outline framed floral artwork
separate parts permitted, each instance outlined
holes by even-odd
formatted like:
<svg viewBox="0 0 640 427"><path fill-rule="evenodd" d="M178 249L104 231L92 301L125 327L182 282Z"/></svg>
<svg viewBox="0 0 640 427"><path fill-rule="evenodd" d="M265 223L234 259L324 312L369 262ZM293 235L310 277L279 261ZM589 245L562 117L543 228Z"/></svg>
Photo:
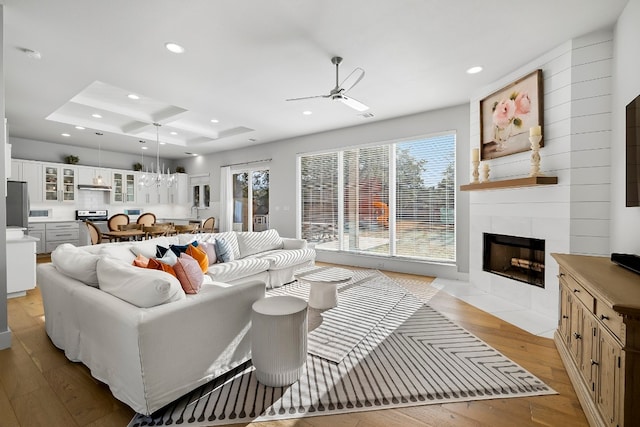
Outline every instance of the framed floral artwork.
<svg viewBox="0 0 640 427"><path fill-rule="evenodd" d="M481 160L487 160L530 150L529 131L531 127L543 125L543 111L542 70L537 70L480 100L480 112ZM543 140L539 145L543 147Z"/></svg>

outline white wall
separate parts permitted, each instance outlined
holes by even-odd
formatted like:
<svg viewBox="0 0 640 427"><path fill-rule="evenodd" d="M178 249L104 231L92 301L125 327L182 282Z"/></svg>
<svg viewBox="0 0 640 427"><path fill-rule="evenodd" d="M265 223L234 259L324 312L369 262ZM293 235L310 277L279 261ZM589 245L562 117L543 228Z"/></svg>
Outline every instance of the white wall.
<svg viewBox="0 0 640 427"><path fill-rule="evenodd" d="M611 150L612 165L611 176L611 252L616 252L640 254L640 207L625 207L625 108L628 103L640 94L640 56L637 51L640 39L640 0L630 0L620 17L615 28L614 58L613 73L613 126Z"/></svg>
<svg viewBox="0 0 640 427"><path fill-rule="evenodd" d="M455 131L457 136L456 164L464 165L457 170L457 183L465 183L469 181L469 153L468 144L469 138L468 105L454 107L340 129L243 149L213 154L192 159L185 165L189 173L211 173L212 200L216 202L220 201L219 176L219 169L221 165L271 159L270 186L270 227L277 229L282 236L296 236L296 205L297 201L296 184L296 162L297 154L419 136L445 131ZM458 193L457 206L457 266L395 260L355 255L347 253L319 253L318 259L322 261L353 264L361 266L453 278L466 277L468 262L468 193Z"/></svg>

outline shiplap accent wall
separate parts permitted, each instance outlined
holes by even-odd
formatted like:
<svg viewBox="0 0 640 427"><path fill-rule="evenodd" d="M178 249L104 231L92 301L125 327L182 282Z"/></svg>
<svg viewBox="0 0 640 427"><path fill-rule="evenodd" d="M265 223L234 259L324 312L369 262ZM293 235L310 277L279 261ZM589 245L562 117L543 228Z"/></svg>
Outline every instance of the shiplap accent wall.
<svg viewBox="0 0 640 427"><path fill-rule="evenodd" d="M480 146L479 119L479 103L481 99L536 69L543 69L544 113L544 146L541 150L541 170L544 174L558 177L558 185L470 192L470 259L469 276L472 284L492 294L518 303L550 317L557 317L558 289L556 278L559 269L549 253L555 252L609 255L609 197L611 113L611 77L613 38L612 32L603 31L569 41L478 92L471 100L470 109L471 148ZM546 287L542 289L482 271L482 236L484 232L545 239L546 245ZM490 160L491 181L527 176L530 170L530 151Z"/></svg>

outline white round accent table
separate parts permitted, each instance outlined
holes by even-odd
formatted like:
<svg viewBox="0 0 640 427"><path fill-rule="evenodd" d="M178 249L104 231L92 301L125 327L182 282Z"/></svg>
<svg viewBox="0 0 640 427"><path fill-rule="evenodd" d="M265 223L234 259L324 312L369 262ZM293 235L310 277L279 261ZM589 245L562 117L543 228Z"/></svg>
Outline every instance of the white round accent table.
<svg viewBox="0 0 640 427"><path fill-rule="evenodd" d="M285 386L293 383L298 380L304 368L307 356L307 303L303 299L291 296L275 296L261 299L253 303L252 310L251 343L252 361L256 371L256 378L262 384L273 387Z"/></svg>
<svg viewBox="0 0 640 427"><path fill-rule="evenodd" d="M347 269L332 267L308 274L302 274L296 279L309 283L310 287L309 302L309 306L316 309L328 309L338 306L338 298L337 285L349 281L353 276L351 271Z"/></svg>

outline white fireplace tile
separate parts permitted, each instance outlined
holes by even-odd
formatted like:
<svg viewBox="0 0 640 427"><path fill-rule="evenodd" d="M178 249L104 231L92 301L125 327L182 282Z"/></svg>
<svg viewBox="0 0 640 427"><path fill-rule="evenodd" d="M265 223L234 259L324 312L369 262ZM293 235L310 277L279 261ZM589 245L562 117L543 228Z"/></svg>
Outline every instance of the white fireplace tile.
<svg viewBox="0 0 640 427"><path fill-rule="evenodd" d="M567 218L532 218L532 237L546 240L550 238L569 234L570 222ZM546 243L545 246L549 246Z"/></svg>
<svg viewBox="0 0 640 427"><path fill-rule="evenodd" d="M530 237L532 229L531 218L515 217L501 217L492 219L492 224L491 231L496 234L509 235L523 237Z"/></svg>
<svg viewBox="0 0 640 427"><path fill-rule="evenodd" d="M527 310L523 307L506 300L506 299L485 293L486 294L474 295L464 295L457 297L462 300L480 309L489 313L494 314L501 312L518 311Z"/></svg>
<svg viewBox="0 0 640 427"><path fill-rule="evenodd" d="M451 295L457 297L475 295L480 295L485 294L485 292L472 285L468 282L441 278L436 278L431 284L432 287L442 290Z"/></svg>
<svg viewBox="0 0 640 427"><path fill-rule="evenodd" d="M515 310L513 311L505 311L493 313L496 317L501 319L533 334L550 338L552 338L554 332L557 326L557 319L543 315L532 310Z"/></svg>
<svg viewBox="0 0 640 427"><path fill-rule="evenodd" d="M530 308L531 306L531 293L532 285L527 284L504 277L496 275L492 275L491 282L491 294L508 300L517 302L517 304L523 307Z"/></svg>

